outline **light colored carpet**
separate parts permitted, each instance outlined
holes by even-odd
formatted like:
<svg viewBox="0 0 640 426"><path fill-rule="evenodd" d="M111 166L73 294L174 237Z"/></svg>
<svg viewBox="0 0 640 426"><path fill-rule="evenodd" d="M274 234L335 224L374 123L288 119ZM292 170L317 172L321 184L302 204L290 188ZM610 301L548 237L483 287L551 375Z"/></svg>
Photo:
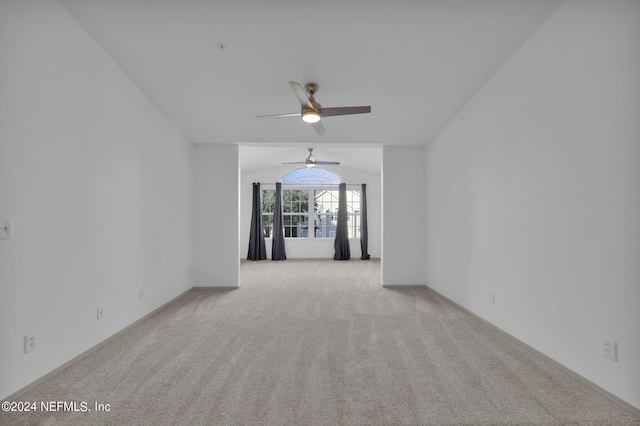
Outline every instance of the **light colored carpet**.
<svg viewBox="0 0 640 426"><path fill-rule="evenodd" d="M271 425L396 424L419 425L640 425L639 419L549 363L450 304L426 288L381 288L379 261L322 261L290 260L283 262L243 262L240 290L195 290L52 378L22 395L21 401L87 401L92 409L94 401L111 404L111 412L0 413L0 423L15 425L99 424L132 425L267 424Z"/></svg>

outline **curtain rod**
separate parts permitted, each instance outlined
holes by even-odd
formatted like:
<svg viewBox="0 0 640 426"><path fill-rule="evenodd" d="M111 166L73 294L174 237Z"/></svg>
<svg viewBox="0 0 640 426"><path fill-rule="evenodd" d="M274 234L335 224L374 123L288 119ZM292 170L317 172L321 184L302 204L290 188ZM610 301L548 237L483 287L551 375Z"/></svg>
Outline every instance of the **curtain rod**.
<svg viewBox="0 0 640 426"><path fill-rule="evenodd" d="M335 185L283 185L283 189L284 187L291 188L319 188L326 187L330 188L333 187L337 188L339 185L337 184ZM267 187L271 187L275 188L276 184L274 183L267 183L253 182L255 183L259 183L261 186L261 188ZM346 184L347 187L354 187L361 188L362 184Z"/></svg>

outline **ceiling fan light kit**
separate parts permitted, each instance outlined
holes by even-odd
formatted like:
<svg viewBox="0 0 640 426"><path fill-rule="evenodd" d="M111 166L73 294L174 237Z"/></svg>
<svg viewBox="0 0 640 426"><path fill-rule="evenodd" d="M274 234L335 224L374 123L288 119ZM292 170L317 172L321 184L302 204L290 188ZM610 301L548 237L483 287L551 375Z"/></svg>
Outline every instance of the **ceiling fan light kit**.
<svg viewBox="0 0 640 426"><path fill-rule="evenodd" d="M307 123L311 123L311 124L319 122L321 118L321 115L319 111L309 110L303 110L302 114L302 120L306 122Z"/></svg>
<svg viewBox="0 0 640 426"><path fill-rule="evenodd" d="M274 118L298 116L305 122L313 125L315 131L320 135L324 134L324 128L321 124L320 121L323 116L323 110L320 104L315 101L314 94L318 92L319 86L315 83L306 83L304 89L299 83L290 81L290 84L301 105L301 113L293 113L256 116L256 118ZM324 109L324 116L333 116L357 114L368 113L372 112L370 106L353 106L351 107L333 107Z"/></svg>

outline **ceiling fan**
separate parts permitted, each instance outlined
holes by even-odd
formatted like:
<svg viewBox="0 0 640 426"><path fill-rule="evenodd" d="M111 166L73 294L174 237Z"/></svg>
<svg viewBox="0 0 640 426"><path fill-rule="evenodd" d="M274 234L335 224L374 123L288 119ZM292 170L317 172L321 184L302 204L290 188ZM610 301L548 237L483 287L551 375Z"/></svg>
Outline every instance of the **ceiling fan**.
<svg viewBox="0 0 640 426"><path fill-rule="evenodd" d="M318 92L319 86L315 83L306 83L304 89L299 83L290 81L290 85L301 104L301 113L293 113L255 116L258 118L301 117L303 121L311 124L319 135L323 135L325 130L320 120L324 117L356 114L371 113L371 106L330 107L328 108L322 108L320 104L315 101L314 94Z"/></svg>
<svg viewBox="0 0 640 426"><path fill-rule="evenodd" d="M280 164L306 164L306 167L309 168L315 167L317 165L339 165L340 163L339 162L325 161L317 161L315 156L313 154L313 149L315 148L307 148L309 152L309 156L307 157L305 161L299 162L284 162Z"/></svg>

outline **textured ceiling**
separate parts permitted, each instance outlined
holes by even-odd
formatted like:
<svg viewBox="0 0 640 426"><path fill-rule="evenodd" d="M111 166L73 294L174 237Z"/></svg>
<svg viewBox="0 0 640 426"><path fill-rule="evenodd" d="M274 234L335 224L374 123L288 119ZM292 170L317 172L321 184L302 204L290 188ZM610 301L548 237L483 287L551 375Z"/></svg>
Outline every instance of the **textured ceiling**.
<svg viewBox="0 0 640 426"><path fill-rule="evenodd" d="M87 32L189 140L195 143L235 143L268 146L292 146L426 144L439 132L557 7L559 0L444 0L437 1L229 0L59 0ZM324 118L325 136L320 136L298 118L258 120L255 115L299 112L299 104L289 85L288 80L319 83L320 89L315 99L324 106L372 105L371 114ZM219 50L219 42L227 47Z"/></svg>

